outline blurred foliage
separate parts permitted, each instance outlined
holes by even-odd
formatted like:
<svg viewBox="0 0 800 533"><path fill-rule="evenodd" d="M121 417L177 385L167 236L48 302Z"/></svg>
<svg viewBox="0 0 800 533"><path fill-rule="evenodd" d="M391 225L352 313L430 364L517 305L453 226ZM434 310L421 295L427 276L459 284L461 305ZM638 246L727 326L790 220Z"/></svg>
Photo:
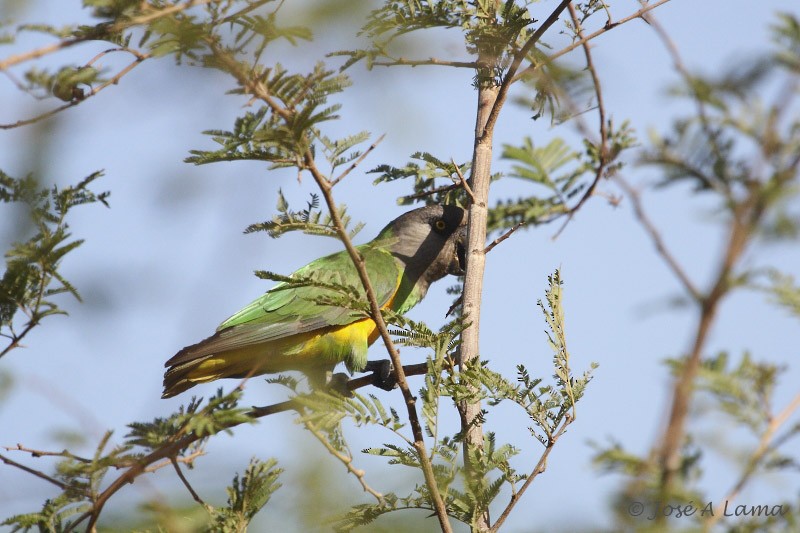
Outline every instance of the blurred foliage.
<svg viewBox="0 0 800 533"><path fill-rule="evenodd" d="M800 214L796 211L800 169L800 106L797 88L800 83L800 35L797 17L782 13L773 29L777 49L773 55L742 63L714 77L694 75L683 70L684 80L672 93L693 103L696 113L676 119L670 134L651 134L651 147L645 152L640 163L660 170L659 188L689 183L696 195L714 198L714 217L727 233L727 248L718 265L718 278L706 290L698 289L691 295L702 316L711 313L720 300L736 290L753 289L766 292L774 302L800 319L799 293L792 277L768 265L739 261L746 251L762 243L796 241L800 225ZM705 413L723 413L735 427L751 436L755 443L731 466L741 473L727 494L711 494L702 488L703 464L712 453L726 457L724 443L716 439L702 445L691 428L681 452L677 484L665 485L665 471L653 457L626 451L620 442L596 446L595 464L604 471L623 474L628 480L614 503L619 527L639 531L664 531L668 524L674 531L707 530L720 522L726 531L794 531L797 527L796 502L787 499L774 505L790 511L781 514L752 513L730 522L721 505L734 500L751 480L759 474L796 471L800 462L795 447L800 425L782 426L796 409L799 396L782 409L775 405L775 392L784 369L768 361L758 362L750 352L736 358L725 352L701 358L694 382L697 395L693 400L694 407L705 406ZM670 502L714 502L706 512L667 521ZM630 505L645 501L656 507L655 522L631 516ZM679 380L690 362L687 356L666 361L674 376ZM772 101L764 101L761 95L773 93Z"/></svg>
<svg viewBox="0 0 800 533"><path fill-rule="evenodd" d="M88 188L94 180L101 176L100 172L93 173L74 186L42 188L34 177L14 178L0 170L0 203L18 203L25 207L33 235L26 240L14 242L5 253L5 269L0 282L0 334L7 342L0 352L0 358L21 345L20 341L46 317L66 313L58 304L56 296L67 293L80 301L79 291L59 272L62 262L66 256L80 246L83 241L72 237L67 220L69 212L76 206L98 202L107 206L108 192L94 193Z"/></svg>

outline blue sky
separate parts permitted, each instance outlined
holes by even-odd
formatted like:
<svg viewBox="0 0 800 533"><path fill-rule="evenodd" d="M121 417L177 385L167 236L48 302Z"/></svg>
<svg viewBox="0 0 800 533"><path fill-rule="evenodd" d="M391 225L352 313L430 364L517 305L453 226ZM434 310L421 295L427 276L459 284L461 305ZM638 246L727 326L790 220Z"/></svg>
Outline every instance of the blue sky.
<svg viewBox="0 0 800 533"><path fill-rule="evenodd" d="M277 240L241 233L247 225L272 216L279 187L294 206L302 206L315 185L309 177L298 183L293 172L267 172L264 164L236 163L196 167L181 162L190 150L212 147L201 130L230 127L244 101L222 94L233 85L221 75L163 61L145 62L114 88L44 124L0 132L0 168L15 176L33 170L58 183L71 183L102 167L106 174L95 187L112 191L110 211L96 205L75 210L71 228L86 243L64 262L64 274L81 290L86 304L63 301L71 317L53 317L27 339L26 347L0 360L17 384L0 408L0 445L60 449L57 432L84 427L97 439L106 428L123 437L126 423L166 415L189 398L159 399L164 361L179 349L210 334L217 324L270 286L252 275L257 268L287 273L315 258L341 248L335 240L293 235ZM628 200L615 209L599 196L590 202L555 241L556 224L518 233L488 257L481 337L483 356L510 377L520 361L543 376L551 375L549 354L536 300L543 297L548 273L560 267L565 278L567 331L575 373L600 363L573 425L551 456L546 474L534 484L508 530L525 532L531 523L583 528L605 523L609 494L619 481L591 469L589 440L605 442L609 435L637 453L648 450L659 431L669 402L669 379L661 362L688 349L695 314L666 309L665 303L681 290L632 215ZM471 157L474 97L470 72L425 68L364 71L353 69L354 87L344 95L340 134L367 130L387 138L361 167L336 188L337 201L347 203L353 219L368 222L356 241L368 241L386 222L404 211L393 200L407 190L401 185L372 186L372 177L362 172L381 163L401 165L418 149L463 162ZM665 49L649 26L636 20L598 38L593 50L605 93L607 109L617 123L629 118L643 141L649 128L665 132L672 117L688 108L669 99L666 88L678 80ZM784 0L758 4L741 0L673 1L655 12L691 68L713 74L768 46L768 26L777 10L796 10L796 2ZM243 469L251 456L277 457L288 471L285 485L291 485L292 468L318 454L345 487L363 501L355 482L283 414L213 440L191 478L210 501L224 502L221 483ZM779 409L795 394L800 377L795 361L800 341L796 318L765 304L764 295L742 292L725 302L710 339L709 354L725 348L735 355L752 348L754 356L790 365L775 398ZM690 275L702 286L709 280L724 238L710 215L711 204L694 199L687 189L676 188L644 195L645 207ZM4 466L0 470L0 516L33 509L51 493L46 483ZM574 140L574 130L530 121L528 111L509 105L499 123L495 148L531 135L539 145L560 134ZM488 427L526 450L517 465L531 465L540 450L527 436L525 415L501 408ZM188 500L172 472L163 471L124 491L115 510L161 493ZM4 79L0 83L0 123L12 122L53 104L30 101ZM800 277L800 252L787 246L752 249L747 264L772 264ZM33 2L24 19L63 23L83 17L75 2ZM441 324L450 299L442 281L409 316L435 327ZM711 459L702 485L721 497L739 473L727 462ZM341 48L334 30L313 46L292 51L284 63L311 65L326 47ZM756 485L742 497L774 499L797 484L780 478ZM282 392L253 380L247 387L245 404L262 405L282 399ZM701 431L736 448L753 443L710 422ZM628 166L622 174L641 188L659 178L654 170ZM354 451L391 438L387 435L350 430ZM357 458L379 490L385 490L379 459ZM444 54L458 54L460 42L454 33L428 44ZM525 192L510 179L493 190L493 198ZM73 49L55 60L83 62L97 52ZM637 9L637 2L621 1L611 7L618 19ZM291 488L269 505L291 509ZM27 40L0 50L3 58L34 43ZM229 380L192 390L206 396ZM403 349L404 358L417 363L425 354ZM399 406L400 393L378 393L384 399ZM372 358L384 356L379 342L370 351ZM10 238L7 227L0 227L0 241ZM600 191L618 193L609 183Z"/></svg>

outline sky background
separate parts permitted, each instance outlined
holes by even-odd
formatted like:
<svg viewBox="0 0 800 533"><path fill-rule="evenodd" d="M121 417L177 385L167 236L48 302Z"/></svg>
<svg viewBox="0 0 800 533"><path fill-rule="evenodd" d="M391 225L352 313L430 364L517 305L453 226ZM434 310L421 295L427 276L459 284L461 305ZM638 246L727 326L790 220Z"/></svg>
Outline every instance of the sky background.
<svg viewBox="0 0 800 533"><path fill-rule="evenodd" d="M61 434L83 428L95 443L108 428L119 442L128 423L168 415L192 395L160 400L163 363L180 348L208 336L218 324L272 285L252 275L259 268L287 274L313 259L342 248L336 240L293 234L274 241L264 234L243 235L245 226L272 217L279 187L295 209L302 207L315 187L310 176L299 182L291 171L267 172L266 165L236 162L197 167L182 162L190 151L214 146L202 130L231 128L244 99L222 95L234 85L224 75L163 60L145 62L114 87L53 119L29 127L0 131L0 168L15 177L34 171L42 180L68 185L101 168L106 172L93 189L111 191L110 210L98 205L75 208L70 221L73 235L87 241L64 261L63 274L79 288L86 303L60 300L71 316L49 318L0 364L14 378L14 388L0 404L0 446L23 445L39 449L63 449ZM609 524L609 497L620 481L591 467L592 442L607 443L611 437L635 453L646 453L661 430L671 391L663 360L686 351L696 319L694 311L669 309L668 303L681 289L632 215L627 199L615 208L599 195L586 205L556 240L559 223L518 233L488 255L480 348L495 369L512 378L519 362L544 378L553 373L537 299L544 297L548 274L560 267L564 279L567 333L574 373L582 373L593 361L601 365L578 408L578 418L550 456L547 472L533 485L506 530L529 531L533 525L579 529ZM331 126L334 136L366 130L387 138L334 192L353 218L368 223L355 240L364 243L404 210L394 200L409 191L404 184L375 185L365 171L383 163L403 166L418 149L461 162L471 158L475 94L468 69L404 68L366 70L361 66L350 70L355 85L340 98L343 120ZM333 495L301 495L296 490L305 477L332 475L331 482L354 501L368 501L355 480L285 413L213 439L189 479L210 503L224 503L223 485L253 457L277 457L285 469L283 487L259 518L261 527L298 526L285 514ZM663 45L649 26L635 20L594 40L593 54L602 81L606 107L616 124L628 119L644 143L649 130L666 132L672 119L691 108L666 94L678 79ZM776 11L797 11L797 1L675 0L655 11L691 70L716 74L769 47L769 27ZM724 303L708 344L708 355L726 348L737 358L743 352L789 366L775 395L778 410L797 392L798 320L766 303L764 294L740 291ZM644 205L676 257L700 287L707 285L725 240L708 202L694 197L687 187L645 192ZM556 135L575 141L575 128L531 121L529 110L509 104L501 116L495 139L495 171L509 168L499 157L500 147L531 135L542 146ZM47 483L6 466L0 467L0 517L36 509L53 492ZM302 71L330 50L347 48L353 28L334 16L309 46L276 48L274 54L291 69ZM113 499L107 519L146 499L190 500L173 472L167 470L140 479ZM0 2L1 17L59 25L89 19L77 2L52 1ZM503 407L490 417L487 429L526 450L514 463L522 470L529 469L541 451L527 431L525 414ZM3 77L0 81L0 123L14 122L56 105L29 99ZM744 264L769 264L800 277L800 253L794 246L752 248ZM743 503L773 503L797 490L797 478L775 477L752 485L741 497ZM728 461L708 456L702 485L712 497L722 497L740 473ZM451 300L443 280L409 316L438 328ZM711 417L694 426L702 438L724 444L731 454L754 443ZM442 32L415 45L426 50L417 56L464 57L458 32ZM358 455L355 459L377 491L397 490L404 480L388 479L380 459ZM283 399L284 391L252 379L246 390L243 405L263 405ZM348 430L354 451L392 439L386 432ZM84 62L100 50L86 47L45 59L41 66ZM1 205L0 244L5 246L18 229L13 206ZM622 173L640 189L659 179L656 170L630 165ZM532 192L510 177L492 189L492 200ZM0 50L3 58L50 41L28 36ZM617 20L638 9L637 1L619 1L611 6ZM208 396L220 385L232 389L234 380L195 387L191 393ZM405 362L424 361L425 352L402 349ZM383 401L400 406L400 392L376 392ZM15 459L45 470L47 463L12 453ZM384 358L383 347L376 342L369 358ZM540 19L553 7L550 1L533 13ZM604 182L599 191L618 195L620 190ZM118 55L103 64L122 65L129 59ZM556 49L564 36L550 38Z"/></svg>

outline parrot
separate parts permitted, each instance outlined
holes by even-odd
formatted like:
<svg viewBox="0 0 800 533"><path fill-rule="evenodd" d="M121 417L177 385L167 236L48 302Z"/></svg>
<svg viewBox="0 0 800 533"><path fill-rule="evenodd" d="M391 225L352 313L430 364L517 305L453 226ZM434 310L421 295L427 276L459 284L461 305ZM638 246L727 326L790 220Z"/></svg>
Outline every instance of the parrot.
<svg viewBox="0 0 800 533"><path fill-rule="evenodd" d="M384 379L392 373L388 360L380 361L384 367L368 366L367 349L380 335L372 319L332 303L332 298L342 296L332 285L353 287L364 300L364 290L350 255L344 250L315 260L291 274L289 278L316 281L320 285L280 282L221 324L213 335L197 343L183 348L165 363L162 398L170 398L198 384L225 378L243 378L292 370L304 372L313 388L324 386L334 367L342 361L351 373L382 368ZM447 274L463 275L465 262L466 218L465 210L455 205L429 205L406 212L386 225L373 240L356 248L363 260L379 306L403 315L424 298L431 283L444 278Z"/></svg>

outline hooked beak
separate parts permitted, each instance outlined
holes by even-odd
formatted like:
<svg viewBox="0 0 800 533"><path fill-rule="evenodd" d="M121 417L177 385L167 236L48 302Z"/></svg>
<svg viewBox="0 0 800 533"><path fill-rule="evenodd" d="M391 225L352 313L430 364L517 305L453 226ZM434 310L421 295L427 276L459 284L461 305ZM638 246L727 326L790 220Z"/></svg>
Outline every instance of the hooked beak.
<svg viewBox="0 0 800 533"><path fill-rule="evenodd" d="M466 263L467 227L463 226L457 230L455 237L455 245L454 256L451 261L448 270L448 274L459 276L465 275Z"/></svg>

